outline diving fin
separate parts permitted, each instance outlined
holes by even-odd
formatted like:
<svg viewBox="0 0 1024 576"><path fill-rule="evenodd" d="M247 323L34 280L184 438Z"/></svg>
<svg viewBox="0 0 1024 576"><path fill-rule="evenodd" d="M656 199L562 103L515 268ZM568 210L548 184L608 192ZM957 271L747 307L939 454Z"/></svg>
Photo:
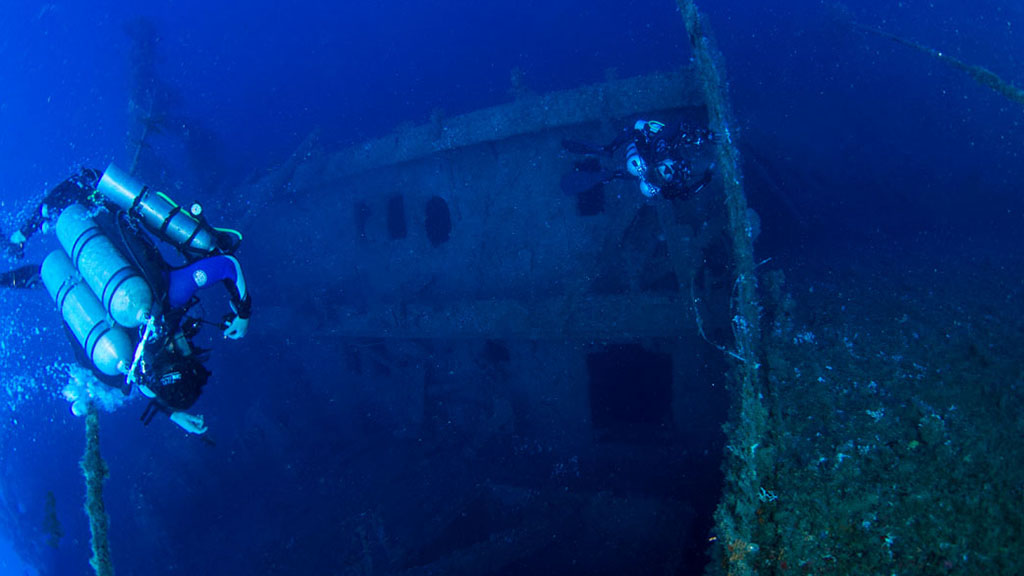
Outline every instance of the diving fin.
<svg viewBox="0 0 1024 576"><path fill-rule="evenodd" d="M563 149L568 152L574 154L587 155L610 156L613 151L607 147L595 145L571 140L563 139L561 143Z"/></svg>
<svg viewBox="0 0 1024 576"><path fill-rule="evenodd" d="M611 181L622 176L622 172L601 170L599 171L594 171L574 170L563 175L561 179L561 188L566 195L574 196Z"/></svg>

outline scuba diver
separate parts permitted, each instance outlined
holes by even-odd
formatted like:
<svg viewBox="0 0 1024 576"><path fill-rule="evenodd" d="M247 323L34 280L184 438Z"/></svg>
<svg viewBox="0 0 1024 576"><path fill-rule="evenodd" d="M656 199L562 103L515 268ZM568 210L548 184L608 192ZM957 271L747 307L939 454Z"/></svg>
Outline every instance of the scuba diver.
<svg viewBox="0 0 1024 576"><path fill-rule="evenodd" d="M8 238L7 254L20 259L26 242L37 230L54 229L62 248L51 252L41 265L26 265L0 275L0 287L29 288L44 284L56 304L70 338L78 342L74 347L78 363L89 368L98 381L128 396L133 387L150 399L141 419L147 425L161 411L188 433L203 434L207 430L202 417L185 412L196 402L211 373L203 364L209 353L192 342L203 324L217 324L188 313L198 301L197 290L223 282L228 290L232 313L219 325L225 338L240 339L247 334L252 301L239 263L233 254L242 240L237 231L211 227L197 203L186 211L165 195L141 184L112 164L103 173L85 168L50 191L27 222ZM174 247L186 259L184 264L173 268L164 258L154 239ZM85 412L89 397L68 397L77 416Z"/></svg>
<svg viewBox="0 0 1024 576"><path fill-rule="evenodd" d="M691 161L705 144L713 141L713 133L709 130L692 128L682 123L668 125L659 121L637 120L632 127L627 127L611 144L599 146L568 140L562 140L563 149L571 153L584 155L590 158L613 157L621 150L624 155L625 170L604 170L598 162L578 162L575 170L562 178L562 188L566 193L574 195L610 181L631 176L638 180L641 193L646 197L687 198L701 191L712 179L714 164L707 166L699 180L691 180L693 168Z"/></svg>

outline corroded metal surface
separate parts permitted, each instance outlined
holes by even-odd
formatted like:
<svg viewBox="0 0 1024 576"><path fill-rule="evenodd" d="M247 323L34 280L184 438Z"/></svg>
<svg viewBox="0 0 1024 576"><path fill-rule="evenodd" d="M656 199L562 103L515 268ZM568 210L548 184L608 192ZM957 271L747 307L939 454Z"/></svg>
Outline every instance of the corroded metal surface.
<svg viewBox="0 0 1024 576"><path fill-rule="evenodd" d="M622 117L641 112L699 106L703 103L691 70L687 68L669 73L634 77L543 94L527 94L509 103L448 118L436 117L431 122L398 130L389 135L362 143L331 155L322 167L321 177L326 181L423 158L437 153L557 128Z"/></svg>

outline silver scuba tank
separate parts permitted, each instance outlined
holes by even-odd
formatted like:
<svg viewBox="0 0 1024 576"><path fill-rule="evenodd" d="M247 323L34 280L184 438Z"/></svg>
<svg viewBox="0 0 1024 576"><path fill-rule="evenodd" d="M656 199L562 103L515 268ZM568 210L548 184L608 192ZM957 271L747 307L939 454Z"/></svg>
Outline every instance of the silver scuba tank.
<svg viewBox="0 0 1024 576"><path fill-rule="evenodd" d="M133 347L129 335L121 328L110 324L102 304L76 271L72 262L62 250L54 250L44 261L41 267L41 277L58 310L88 357L101 372L110 376L126 373L131 361Z"/></svg>
<svg viewBox="0 0 1024 576"><path fill-rule="evenodd" d="M144 323L153 305L153 295L146 280L124 257L89 216L85 208L76 204L65 209L57 220L56 233L61 244L82 277L116 323L129 328L134 328Z"/></svg>
<svg viewBox="0 0 1024 576"><path fill-rule="evenodd" d="M635 143L630 143L626 150L626 162L628 172L633 176L642 179L646 177L647 167L646 163L639 153Z"/></svg>
<svg viewBox="0 0 1024 576"><path fill-rule="evenodd" d="M216 239L212 230L161 192L152 190L112 164L110 164L104 173L97 187L98 191L111 202L127 212L141 219L146 228L162 239L166 240L187 255L202 256L214 254L217 250Z"/></svg>

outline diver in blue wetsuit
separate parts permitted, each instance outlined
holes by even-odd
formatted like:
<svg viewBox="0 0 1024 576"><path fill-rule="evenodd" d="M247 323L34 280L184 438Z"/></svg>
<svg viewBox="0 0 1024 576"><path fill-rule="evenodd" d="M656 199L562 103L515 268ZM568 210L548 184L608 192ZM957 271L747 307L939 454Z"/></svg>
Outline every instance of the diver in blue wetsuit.
<svg viewBox="0 0 1024 576"><path fill-rule="evenodd" d="M248 330L248 323L251 312L251 298L247 292L241 266L235 257L228 255L217 255L204 258L180 268L171 269L168 273L168 303L172 310L189 306L197 290L223 281L231 294L231 304L234 314L232 318L226 322L223 332L225 338L239 339L245 336Z"/></svg>
<svg viewBox="0 0 1024 576"><path fill-rule="evenodd" d="M50 254L41 266L24 266L0 275L0 287L29 288L45 283L62 315L66 329L77 342L76 355L80 363L90 368L101 382L129 393L133 386L152 400L141 417L147 425L158 412L163 412L185 430L199 435L207 430L201 418L184 412L196 402L211 373L203 365L208 353L194 345L193 340L203 324L213 324L189 313L197 301L197 291L222 282L228 289L232 312L220 326L225 338L238 339L247 335L252 300L239 261L232 255L242 237L235 231L210 227L197 204L185 211L163 194L149 189L112 165L103 173L86 169L54 188L44 199L36 213L8 239L8 253L20 258L25 241L40 229L53 227L63 248ZM172 268L162 256L153 238L176 248L186 260L184 265ZM72 408L77 414L85 408L76 401Z"/></svg>

